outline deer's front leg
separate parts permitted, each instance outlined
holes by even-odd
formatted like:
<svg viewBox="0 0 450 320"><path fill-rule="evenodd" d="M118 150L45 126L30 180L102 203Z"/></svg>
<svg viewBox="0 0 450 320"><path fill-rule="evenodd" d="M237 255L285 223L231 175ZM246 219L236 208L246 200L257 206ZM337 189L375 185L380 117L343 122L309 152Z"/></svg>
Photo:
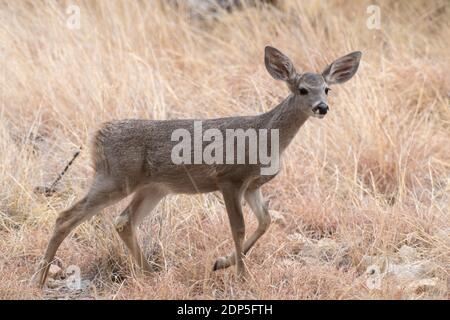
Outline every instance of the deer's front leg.
<svg viewBox="0 0 450 320"><path fill-rule="evenodd" d="M258 221L258 226L254 233L244 242L243 246L243 250L244 256L249 251L256 242L267 230L270 224L271 220L268 210L267 205L262 196L260 188L255 189L249 189L245 191L245 198L256 217ZM229 267L235 263L235 252L231 252L228 256L218 258L214 266L214 270L225 268Z"/></svg>
<svg viewBox="0 0 450 320"><path fill-rule="evenodd" d="M245 226L241 203L242 195L241 186L231 183L227 183L221 187L221 189L224 199L229 219L232 235L235 245L236 270L238 277L244 277L246 272L243 260L244 253L243 250L243 245L245 234ZM221 269L226 265L228 266L232 264L231 257L217 259L214 270ZM222 264L224 265L217 265Z"/></svg>

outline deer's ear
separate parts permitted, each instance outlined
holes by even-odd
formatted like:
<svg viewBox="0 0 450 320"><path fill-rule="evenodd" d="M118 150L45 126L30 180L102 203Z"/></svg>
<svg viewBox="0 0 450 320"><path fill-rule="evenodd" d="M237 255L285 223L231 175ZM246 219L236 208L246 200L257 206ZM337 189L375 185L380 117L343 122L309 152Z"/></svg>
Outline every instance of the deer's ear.
<svg viewBox="0 0 450 320"><path fill-rule="evenodd" d="M362 53L360 51L356 51L342 57L336 60L325 69L322 73L322 75L327 83L330 85L343 83L352 78L358 69L358 68Z"/></svg>
<svg viewBox="0 0 450 320"><path fill-rule="evenodd" d="M290 59L281 52L275 48L269 46L265 46L265 65L267 70L274 79L288 81L294 79L296 72L294 67Z"/></svg>

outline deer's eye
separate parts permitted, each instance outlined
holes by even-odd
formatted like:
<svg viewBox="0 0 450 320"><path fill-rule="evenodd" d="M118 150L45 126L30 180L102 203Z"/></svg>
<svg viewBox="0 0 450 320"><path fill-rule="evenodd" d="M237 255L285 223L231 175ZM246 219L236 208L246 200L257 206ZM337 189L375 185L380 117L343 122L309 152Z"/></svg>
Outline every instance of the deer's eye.
<svg viewBox="0 0 450 320"><path fill-rule="evenodd" d="M329 88L325 88L325 93L327 96L330 89Z"/></svg>
<svg viewBox="0 0 450 320"><path fill-rule="evenodd" d="M300 94L303 95L307 95L308 94L308 90L302 87L302 88L299 89Z"/></svg>

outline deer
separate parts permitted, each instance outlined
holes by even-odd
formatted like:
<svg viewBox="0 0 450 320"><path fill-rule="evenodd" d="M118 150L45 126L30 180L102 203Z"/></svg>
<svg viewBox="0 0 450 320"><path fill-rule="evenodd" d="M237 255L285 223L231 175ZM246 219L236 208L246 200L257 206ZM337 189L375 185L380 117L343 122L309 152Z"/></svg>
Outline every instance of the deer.
<svg viewBox="0 0 450 320"><path fill-rule="evenodd" d="M237 279L245 279L248 272L244 263L244 257L269 227L272 220L260 187L273 179L280 171L265 175L261 174L261 163L227 164L208 163L194 164L174 164L171 158L171 151L175 144L171 137L172 131L182 128L190 132L194 131L193 119L160 120L142 119L127 119L104 123L93 136L91 150L94 173L92 183L85 196L68 209L59 213L44 255L34 275L41 289L45 284L49 268L60 245L74 228L97 214L105 208L114 204L128 196L133 195L128 205L115 220L115 228L138 267L146 273L154 270L142 252L137 240L137 228L163 198L171 194L193 194L218 192L222 194L228 217L234 248L232 252L217 259L212 267L214 271L235 265ZM251 116L237 116L202 120L203 130L213 128L224 132L228 129L275 129L279 131L278 151L281 156L301 127L310 117L323 118L329 110L327 97L330 86L348 81L357 72L362 53L355 51L339 58L327 66L321 73L297 72L291 60L279 50L267 45L264 51L264 61L267 71L274 79L283 81L289 89L289 95L279 104L267 112ZM246 239L242 203L244 199L256 217L258 225L255 231ZM248 144L244 148L248 153Z"/></svg>

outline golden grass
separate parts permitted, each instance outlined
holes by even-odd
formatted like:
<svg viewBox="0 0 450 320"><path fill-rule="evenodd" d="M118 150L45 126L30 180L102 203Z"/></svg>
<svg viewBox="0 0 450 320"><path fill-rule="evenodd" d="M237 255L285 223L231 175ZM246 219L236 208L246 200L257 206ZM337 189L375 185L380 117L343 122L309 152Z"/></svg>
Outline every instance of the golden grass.
<svg viewBox="0 0 450 320"><path fill-rule="evenodd" d="M226 254L233 246L225 211L221 198L214 194L195 196L173 196L163 201L141 229L140 235L147 254L161 264L161 270L147 278L136 272L113 227L112 218L124 208L126 200L79 227L63 244L57 254L64 268L73 263L81 267L83 278L92 280L91 297L120 299L141 298L158 299L189 298L346 299L404 299L410 297L394 279L385 278L379 290L371 290L366 285L360 265L364 255L394 256L403 244L414 246L422 258L438 266L440 280L448 287L450 268L450 108L450 67L448 41L450 37L450 9L447 1L381 1L381 30L369 30L366 25L368 1L282 1L279 9L267 6L242 10L220 15L214 20L192 21L184 8L176 10L151 1L74 1L81 9L81 30L71 30L66 27L66 8L73 1L2 1L0 7L1 78L0 142L0 298L44 298L44 294L28 283L46 245L58 212L74 203L88 186L92 172L87 149L90 135L103 121L126 118L170 119L188 117L213 117L256 114L271 109L287 95L288 89L268 76L263 63L263 47L270 43L291 57L299 71L320 71L335 58L354 50L363 51L362 63L356 76L346 84L334 87L330 95L331 111L324 120L311 119L302 128L285 155L282 173L264 188L264 193L271 202L271 208L283 213L285 224L274 224L245 259L252 277L245 284L234 280L233 269L212 273L214 258ZM314 239L326 237L348 246L350 262L344 268L332 263L300 263L290 236L296 233ZM79 145L86 147L64 178L58 194L50 198L34 193L34 187L51 183ZM255 219L245 206L248 233L256 227ZM422 297L449 299L448 290L436 294Z"/></svg>

